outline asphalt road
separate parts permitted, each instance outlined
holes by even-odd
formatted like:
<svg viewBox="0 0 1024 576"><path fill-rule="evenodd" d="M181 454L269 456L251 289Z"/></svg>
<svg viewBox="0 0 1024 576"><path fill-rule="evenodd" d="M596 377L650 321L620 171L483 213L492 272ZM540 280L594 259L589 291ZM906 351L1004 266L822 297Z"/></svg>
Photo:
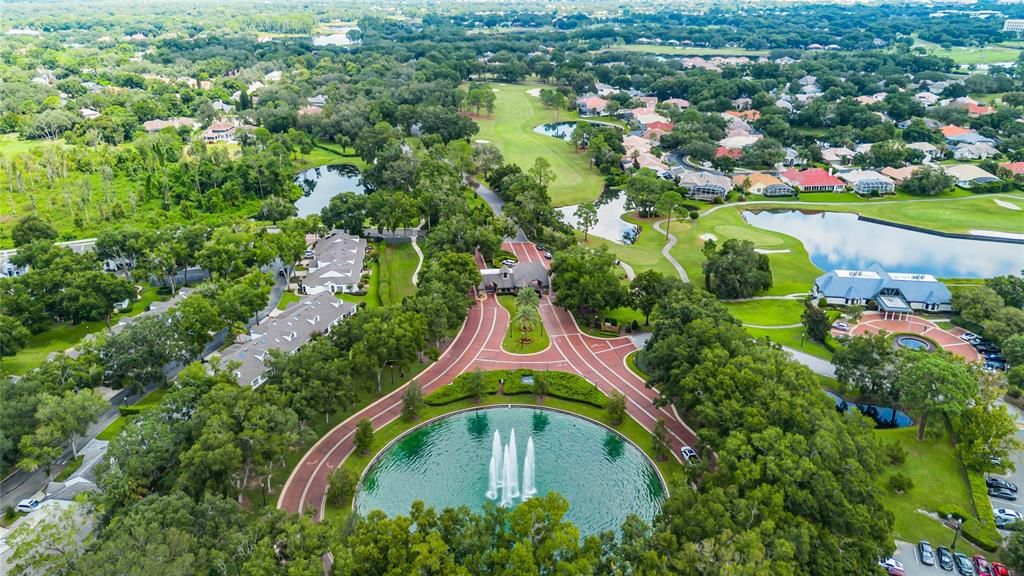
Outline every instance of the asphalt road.
<svg viewBox="0 0 1024 576"><path fill-rule="evenodd" d="M1006 474L989 474L991 475L1005 479L1015 484L1020 488L1024 488L1024 451L1018 451L1011 454L1011 460L1017 469ZM1024 516L1024 500L1011 501L1007 501L995 498L990 498L993 508L1006 508L1016 510ZM1012 405L1005 404L1012 415L1016 416L1017 422L1017 431L1016 436L1018 440L1024 442L1024 413ZM1004 536L1011 533L1003 531Z"/></svg>

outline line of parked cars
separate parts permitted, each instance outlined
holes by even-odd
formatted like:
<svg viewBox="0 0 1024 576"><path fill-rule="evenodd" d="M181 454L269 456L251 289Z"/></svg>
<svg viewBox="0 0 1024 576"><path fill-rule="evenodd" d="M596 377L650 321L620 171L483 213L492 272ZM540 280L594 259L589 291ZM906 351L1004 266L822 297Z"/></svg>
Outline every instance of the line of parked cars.
<svg viewBox="0 0 1024 576"><path fill-rule="evenodd" d="M988 489L988 493L990 497L997 498L1004 500L1013 501L1017 500L1017 494L1018 488L1015 484L1000 478L990 476L986 478L986 485Z"/></svg>
<svg viewBox="0 0 1024 576"><path fill-rule="evenodd" d="M921 564L928 566L938 566L942 571L954 572L960 576L1010 576L1009 570L1002 564L997 562L990 562L981 555L970 557L959 552L955 553L943 546L934 549L928 541L920 541L916 547L918 558ZM885 569L890 576L905 576L905 569L903 564L893 558L879 559L879 565Z"/></svg>
<svg viewBox="0 0 1024 576"><path fill-rule="evenodd" d="M996 371L1003 371L1007 368L1005 359L1001 356L1001 348L997 345L984 339L977 335L970 332L966 332L959 337L964 341L969 342L984 359L984 369L991 372Z"/></svg>

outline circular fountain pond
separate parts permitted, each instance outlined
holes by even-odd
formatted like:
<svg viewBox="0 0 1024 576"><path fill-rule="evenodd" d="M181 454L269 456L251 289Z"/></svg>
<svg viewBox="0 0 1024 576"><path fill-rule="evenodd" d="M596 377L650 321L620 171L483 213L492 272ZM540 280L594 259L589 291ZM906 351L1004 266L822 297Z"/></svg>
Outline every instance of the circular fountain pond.
<svg viewBox="0 0 1024 576"><path fill-rule="evenodd" d="M583 418L557 411L527 407L498 407L460 412L431 421L401 436L378 454L363 476L354 506L361 515L377 508L390 515L407 514L416 499L437 509L464 506L480 511L487 502L516 506L522 502L524 495L535 489L535 496L557 491L571 503L566 519L575 523L583 535L618 529L629 514L635 514L649 522L655 517L667 493L657 469L642 451L618 433ZM514 482L503 482L504 478L514 478Z"/></svg>
<svg viewBox="0 0 1024 576"><path fill-rule="evenodd" d="M925 338L913 335L905 334L898 334L893 337L893 341L897 347L904 348L916 351L931 352L935 351L935 345L929 340Z"/></svg>

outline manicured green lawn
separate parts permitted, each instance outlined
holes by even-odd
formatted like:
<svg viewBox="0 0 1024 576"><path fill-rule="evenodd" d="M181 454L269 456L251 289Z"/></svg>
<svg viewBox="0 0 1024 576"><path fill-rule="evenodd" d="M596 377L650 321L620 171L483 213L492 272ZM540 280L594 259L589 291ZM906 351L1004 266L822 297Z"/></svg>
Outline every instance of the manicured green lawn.
<svg viewBox="0 0 1024 576"><path fill-rule="evenodd" d="M1016 62L1020 54L1021 50L1015 47L997 44L992 44L982 47L960 47L956 46L946 49L937 44L916 38L913 47L924 47L933 55L952 59L957 65L990 64L1004 62Z"/></svg>
<svg viewBox="0 0 1024 576"><path fill-rule="evenodd" d="M287 309L290 305L299 301L300 297L293 292L288 291L283 293L279 302L276 308L279 310L283 310Z"/></svg>
<svg viewBox="0 0 1024 576"><path fill-rule="evenodd" d="M821 344L803 336L803 327L787 328L759 328L745 327L746 331L753 337L761 339L767 338L773 343L779 344L830 361L833 354Z"/></svg>
<svg viewBox="0 0 1024 576"><path fill-rule="evenodd" d="M916 441L916 426L906 428L874 431L883 442L898 442L906 449L908 456L903 464L890 467L890 471L878 478L877 486L880 498L885 506L895 517L895 537L908 543L928 539L934 546L941 545L949 546L953 538L953 532L937 521L916 511L923 510L934 513L942 506L953 504L966 511L973 510L969 487L961 472L961 468L948 435L936 440ZM893 493L887 485L888 477L897 472L903 473L912 479L914 487L902 495ZM971 555L980 552L962 538L958 541L957 550ZM933 426L942 426L938 421Z"/></svg>
<svg viewBox="0 0 1024 576"><path fill-rule="evenodd" d="M398 304L406 297L415 293L416 288L412 281L412 277L419 262L419 258L409 241L399 243L377 243L380 275L378 277L378 297L382 305Z"/></svg>
<svg viewBox="0 0 1024 576"><path fill-rule="evenodd" d="M103 320L71 324L56 324L46 331L30 336L27 346L11 357L4 357L0 362L0 373L16 375L21 375L43 364L51 353L65 351L79 344L87 335L105 330L106 326ZM139 283L144 287L139 300L135 301L127 311L113 316L111 320L112 327L118 322L120 317L136 316L144 311L152 302L169 299L169 295L159 295L156 288L147 283Z"/></svg>
<svg viewBox="0 0 1024 576"><path fill-rule="evenodd" d="M346 458L342 465L357 476L361 475L372 459L389 442L403 433L426 420L454 411L479 406L473 400L467 399L443 406L426 406L416 422L399 419L375 431L373 444L369 455L364 456L353 454ZM667 481L681 471L681 465L673 457L663 462L657 461L651 453L652 435L629 416L623 423L614 428L632 441L652 459ZM609 425L605 411L592 405L549 397L544 398L542 405L575 413ZM498 405L512 402L522 404L536 404L536 398L531 394L510 396L498 395L487 396L480 405ZM334 519L343 519L351 512L350 508L329 503L326 509L326 517Z"/></svg>
<svg viewBox="0 0 1024 576"><path fill-rule="evenodd" d="M538 98L527 94L527 90L544 88L543 84L494 84L497 98L494 116L475 119L481 130L473 139L489 141L501 150L505 160L515 163L525 170L531 168L537 158L542 157L549 162L555 175L555 180L548 188L553 205L560 206L592 201L598 197L603 185L603 180L597 170L592 167L585 151L576 152L571 144L562 140L532 131L537 126L546 123L579 120L578 113L545 109Z"/></svg>
<svg viewBox="0 0 1024 576"><path fill-rule="evenodd" d="M667 46L636 44L624 44L604 47L601 51L618 52L631 52L655 54L664 54L676 56L745 56L752 57L769 55L767 50L754 50L737 47L732 48L726 47L722 48Z"/></svg>
<svg viewBox="0 0 1024 576"><path fill-rule="evenodd" d="M752 241L756 248L775 250L790 250L785 253L768 254L774 285L767 291L766 295L783 295L806 292L810 289L814 279L822 273L811 261L801 242L789 236L756 228L747 224L741 216L742 206L727 207L701 217L695 221L683 221L673 225L673 234L679 239L671 253L687 272L692 283L703 284L703 273L701 267L704 258L701 252L704 242L700 237L706 234L714 235L719 245L726 240L732 238Z"/></svg>
<svg viewBox="0 0 1024 576"><path fill-rule="evenodd" d="M512 326L511 321L502 344L502 349L508 352L520 354L529 354L539 352L549 347L549 337L544 328L543 323L539 323L527 336L533 340L525 345L520 343L521 332L517 326ZM498 297L500 304L508 311L511 320L517 309L515 296L509 295L502 295Z"/></svg>
<svg viewBox="0 0 1024 576"><path fill-rule="evenodd" d="M114 420L102 431L95 437L100 440L109 441L113 439L125 426L132 416L127 416L121 415ZM132 406L143 409L155 407L161 402L167 391L165 388L157 388L142 398Z"/></svg>
<svg viewBox="0 0 1024 576"><path fill-rule="evenodd" d="M621 260L631 266L637 274L646 270L653 269L668 277L677 277L677 273L668 260L662 256L661 251L666 242L665 234L655 230L653 224L661 218L647 219L639 218L634 211L624 215L623 220L641 226L641 231L634 244L628 245L617 243L592 235L584 242L582 233L577 232L576 236L580 243L590 246L605 246ZM683 228L674 219L669 231L676 236Z"/></svg>
<svg viewBox="0 0 1024 576"><path fill-rule="evenodd" d="M837 212L854 212L878 219L917 226L944 232L963 233L976 229L1019 233L1024 227L1024 195L1019 192L993 195L977 195L959 189L937 200L931 199L908 202L903 200L914 198L903 196L896 200L855 200L855 194L802 194L798 200L814 202L842 202L846 205L813 205L787 206L785 201L775 205L757 205L756 208L765 209L773 207L812 210L816 209ZM1012 210L995 203L995 198L1018 205L1023 210Z"/></svg>
<svg viewBox="0 0 1024 576"><path fill-rule="evenodd" d="M788 300L757 300L741 302L730 302L724 304L731 314L745 324L750 324L764 326L776 326L796 324L801 323L801 316L804 310L804 304L802 300Z"/></svg>
<svg viewBox="0 0 1024 576"><path fill-rule="evenodd" d="M69 461L61 471L61 472L54 477L54 482L62 482L68 479L81 466L84 461L84 456L81 455Z"/></svg>

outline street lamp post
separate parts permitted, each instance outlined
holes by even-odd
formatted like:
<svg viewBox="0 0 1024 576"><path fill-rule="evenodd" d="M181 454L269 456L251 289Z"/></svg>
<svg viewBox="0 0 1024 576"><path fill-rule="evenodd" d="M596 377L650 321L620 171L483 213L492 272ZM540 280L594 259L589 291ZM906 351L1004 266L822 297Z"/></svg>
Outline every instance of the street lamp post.
<svg viewBox="0 0 1024 576"><path fill-rule="evenodd" d="M963 518L959 518L957 522L955 529L954 538L950 548L952 551L956 551L956 544L958 540L963 522Z"/></svg>

